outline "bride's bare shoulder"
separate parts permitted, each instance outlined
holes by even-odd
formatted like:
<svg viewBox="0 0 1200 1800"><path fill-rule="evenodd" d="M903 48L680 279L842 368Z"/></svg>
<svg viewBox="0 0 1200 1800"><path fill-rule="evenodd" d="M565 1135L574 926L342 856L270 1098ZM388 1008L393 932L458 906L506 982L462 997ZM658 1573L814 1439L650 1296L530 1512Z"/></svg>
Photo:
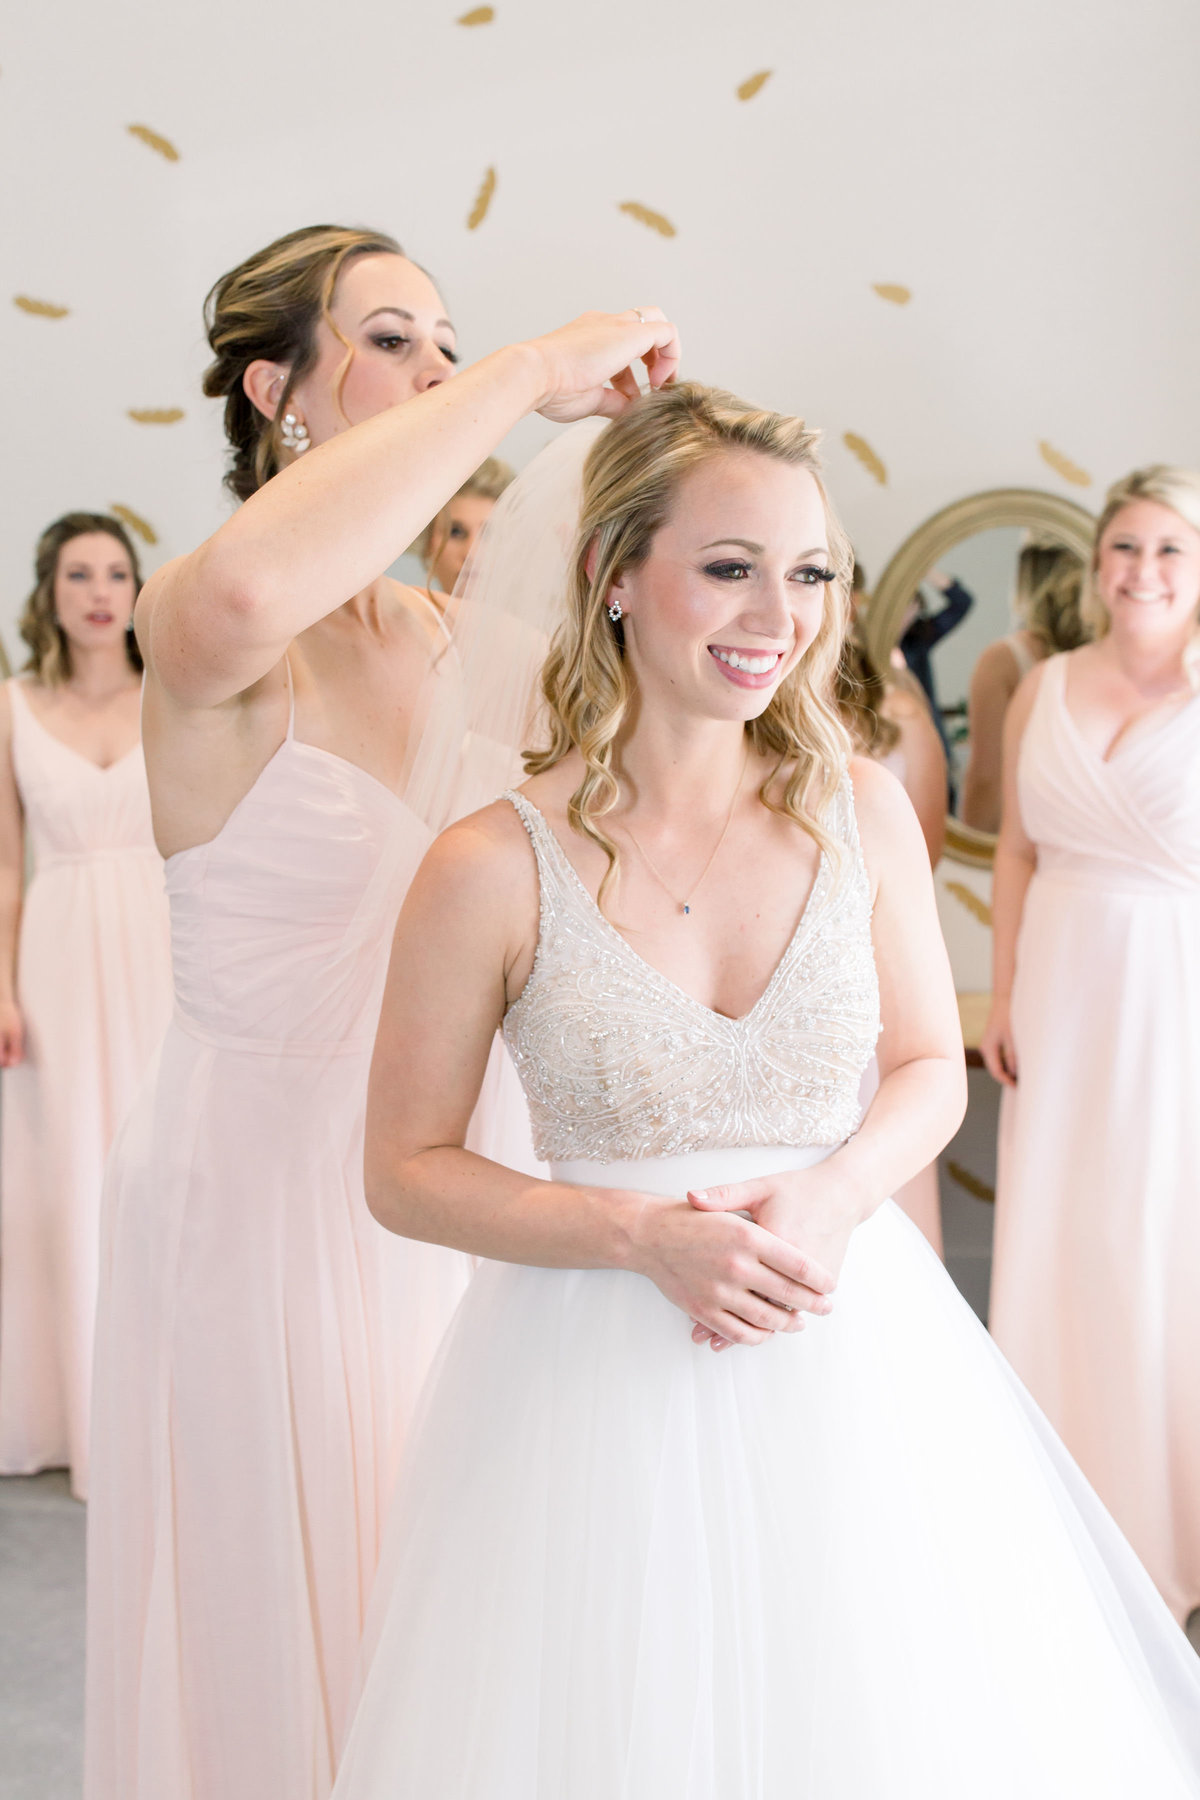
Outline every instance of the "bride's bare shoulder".
<svg viewBox="0 0 1200 1800"><path fill-rule="evenodd" d="M475 969L494 960L508 972L537 940L540 902L537 864L525 826L511 802L503 798L453 824L437 837L424 859L411 886L402 915L410 929L454 948L456 970Z"/></svg>
<svg viewBox="0 0 1200 1800"><path fill-rule="evenodd" d="M527 886L536 896L536 866L527 831L515 807L506 799L500 799L449 826L436 839L422 864L421 881L427 891L430 887L472 905L483 902L494 908L503 906L510 896L522 897Z"/></svg>

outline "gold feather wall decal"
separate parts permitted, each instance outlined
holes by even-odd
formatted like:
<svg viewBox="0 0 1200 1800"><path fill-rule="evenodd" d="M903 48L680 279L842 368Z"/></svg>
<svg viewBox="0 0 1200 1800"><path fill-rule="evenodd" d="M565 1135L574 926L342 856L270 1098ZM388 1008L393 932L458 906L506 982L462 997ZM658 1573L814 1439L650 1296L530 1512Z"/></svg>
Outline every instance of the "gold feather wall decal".
<svg viewBox="0 0 1200 1800"><path fill-rule="evenodd" d="M469 27L484 25L493 22L495 15L495 8L490 5L480 5L459 16L456 21L459 25Z"/></svg>
<svg viewBox="0 0 1200 1800"><path fill-rule="evenodd" d="M183 419L185 415L183 408L171 407L167 408L128 408L128 418L141 424L166 425L175 423Z"/></svg>
<svg viewBox="0 0 1200 1800"><path fill-rule="evenodd" d="M746 79L736 89L737 97L743 102L751 100L760 92L772 75L773 71L769 70L763 70Z"/></svg>
<svg viewBox="0 0 1200 1800"><path fill-rule="evenodd" d="M496 173L494 167L489 167L485 174L472 209L467 220L467 229L476 230L487 216L496 188Z"/></svg>
<svg viewBox="0 0 1200 1800"><path fill-rule="evenodd" d="M120 503L111 503L110 511L120 519L149 545L154 545L159 541L156 531L149 523L132 509Z"/></svg>
<svg viewBox="0 0 1200 1800"><path fill-rule="evenodd" d="M956 1183L975 1198L988 1203L995 1203L995 1189L956 1161L947 1159L946 1166L947 1172Z"/></svg>
<svg viewBox="0 0 1200 1800"><path fill-rule="evenodd" d="M886 467L882 460L866 440L856 433L848 432L843 434L843 443L876 480L882 485L886 485L888 477Z"/></svg>
<svg viewBox="0 0 1200 1800"><path fill-rule="evenodd" d="M180 160L180 153L170 140L143 124L132 124L126 127L129 134L134 136L169 162L176 162Z"/></svg>
<svg viewBox="0 0 1200 1800"><path fill-rule="evenodd" d="M980 896L967 886L956 881L946 881L944 889L969 911L981 924L990 929L993 923L991 907Z"/></svg>
<svg viewBox="0 0 1200 1800"><path fill-rule="evenodd" d="M619 210L666 238L674 237L677 233L674 225L664 215L653 210L636 201L627 201L619 204Z"/></svg>
<svg viewBox="0 0 1200 1800"><path fill-rule="evenodd" d="M1060 476L1073 485L1082 486L1091 485L1092 479L1089 474L1078 466L1045 440L1041 440L1038 447L1043 460Z"/></svg>
<svg viewBox="0 0 1200 1800"><path fill-rule="evenodd" d="M14 296L14 304L20 309L28 314L51 319L58 319L68 316L69 308L25 295L19 294Z"/></svg>
<svg viewBox="0 0 1200 1800"><path fill-rule="evenodd" d="M912 297L911 290L902 284L892 283L873 283L872 287L874 292L883 299L897 305L905 305L909 303Z"/></svg>

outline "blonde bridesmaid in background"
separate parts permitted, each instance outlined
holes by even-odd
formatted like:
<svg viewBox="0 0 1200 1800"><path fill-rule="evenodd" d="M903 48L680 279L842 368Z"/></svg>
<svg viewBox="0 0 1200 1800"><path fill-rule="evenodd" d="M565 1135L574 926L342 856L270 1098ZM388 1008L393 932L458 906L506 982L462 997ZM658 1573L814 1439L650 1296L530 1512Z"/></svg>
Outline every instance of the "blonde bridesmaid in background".
<svg viewBox="0 0 1200 1800"><path fill-rule="evenodd" d="M425 567L430 598L440 607L444 606L472 552L499 498L514 479L514 472L508 464L496 457L488 457L428 525L418 541L416 551Z"/></svg>
<svg viewBox="0 0 1200 1800"><path fill-rule="evenodd" d="M171 999L169 936L162 861L154 845L140 732L141 660L130 626L140 579L134 548L119 521L106 515L71 512L44 531L36 551L36 581L19 626L32 654L22 676L0 687L0 1065L4 1067L0 1140L0 1474L19 1474L66 1465L76 1497L87 1495L89 1417L102 1177L106 1154L169 1018ZM28 846L33 874L22 899Z"/></svg>
<svg viewBox="0 0 1200 1800"><path fill-rule="evenodd" d="M1181 1622L1200 1604L1200 957L1200 473L1160 466L1134 472L1110 490L1097 530L1086 609L1097 640L1040 664L1022 683L1006 718L1003 819L995 865L995 999L981 1048L991 1073L1004 1084L990 1321L995 1337L1125 1532Z"/></svg>
<svg viewBox="0 0 1200 1800"><path fill-rule="evenodd" d="M238 510L203 546L158 571L137 606L137 628L146 658L146 751L159 843L167 854L178 1005L151 1088L145 1090L110 1161L94 1413L96 1464L90 1515L85 1793L94 1800L323 1800L332 1786L396 1462L421 1382L470 1274L466 1257L386 1234L367 1213L362 1172L367 1077L394 921L431 831L405 801L406 769L431 663L446 664L444 627L428 600L383 574L516 422L535 407L566 418L628 403L635 357L672 372L674 332L660 317L593 315L546 338L498 351L454 380L455 334L435 284L384 234L319 225L290 233L223 276L210 295L208 394L223 397Z"/></svg>

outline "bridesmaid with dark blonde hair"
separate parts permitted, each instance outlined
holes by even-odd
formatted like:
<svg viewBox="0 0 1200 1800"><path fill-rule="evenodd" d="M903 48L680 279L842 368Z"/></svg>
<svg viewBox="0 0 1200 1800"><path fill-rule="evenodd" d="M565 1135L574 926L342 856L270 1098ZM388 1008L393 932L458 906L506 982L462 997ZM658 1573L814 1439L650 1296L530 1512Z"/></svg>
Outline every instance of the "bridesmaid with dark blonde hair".
<svg viewBox="0 0 1200 1800"><path fill-rule="evenodd" d="M37 543L35 582L19 627L31 654L22 675L0 687L0 1053L3 1123L0 1139L0 1474L21 1474L66 1465L77 1499L88 1492L90 1399L102 1179L108 1149L168 1021L171 999L169 936L162 861L154 845L139 725L142 662L130 623L141 580L135 548L117 518L75 511L50 524Z"/></svg>
<svg viewBox="0 0 1200 1800"><path fill-rule="evenodd" d="M447 665L445 629L428 599L383 574L523 414L571 417L628 405L638 358L660 383L675 369L675 331L657 314L591 315L545 338L501 349L451 382L459 353L436 285L385 233L320 225L288 234L224 275L209 296L207 393L224 399L233 492L245 503L206 543L157 572L138 603L136 626L146 662L145 732L156 832L168 863L178 1005L161 1060L112 1158L97 1348L96 1466L89 1526L87 1800L323 1800L332 1786L396 1459L423 1376L470 1273L467 1258L388 1236L369 1217L361 1183L367 1074L395 915L431 832L404 797L432 665Z"/></svg>

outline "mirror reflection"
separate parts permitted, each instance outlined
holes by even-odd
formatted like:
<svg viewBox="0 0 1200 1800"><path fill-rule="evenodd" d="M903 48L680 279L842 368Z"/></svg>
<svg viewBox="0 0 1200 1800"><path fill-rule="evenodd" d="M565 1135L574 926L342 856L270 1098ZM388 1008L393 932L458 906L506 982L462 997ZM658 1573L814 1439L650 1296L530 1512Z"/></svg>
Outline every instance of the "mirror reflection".
<svg viewBox="0 0 1200 1800"><path fill-rule="evenodd" d="M1049 531L1005 524L977 532L956 544L926 571L901 616L893 663L909 672L923 690L947 756L949 811L966 825L991 834L999 829L1001 802L1001 749L1005 711L1023 676L1051 654L1077 647L1087 636L1080 609L1084 564L1077 552Z"/></svg>

